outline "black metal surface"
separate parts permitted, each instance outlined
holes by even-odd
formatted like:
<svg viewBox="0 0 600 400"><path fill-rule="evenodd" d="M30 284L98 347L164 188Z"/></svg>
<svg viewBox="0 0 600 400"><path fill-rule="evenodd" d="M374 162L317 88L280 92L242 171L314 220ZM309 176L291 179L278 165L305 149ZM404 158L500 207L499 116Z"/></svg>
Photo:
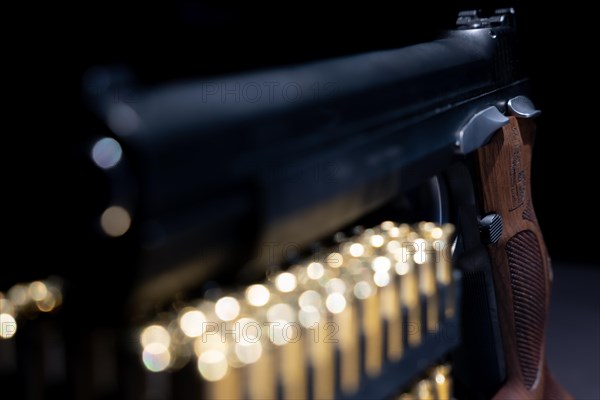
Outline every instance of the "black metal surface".
<svg viewBox="0 0 600 400"><path fill-rule="evenodd" d="M478 211L475 202L475 196L470 172L465 164L458 163L448 168L444 175L447 180L452 209L456 213L452 217L457 225L458 235L453 257L456 265L463 273L462 280L463 288L460 325L462 343L453 353L453 372L456 384L455 396L459 398L478 399L490 399L506 378L505 362L504 358L491 264L488 253L481 241L480 230L477 219Z"/></svg>
<svg viewBox="0 0 600 400"><path fill-rule="evenodd" d="M202 236L212 237L219 230L204 221L214 220L221 228L237 227L233 234L242 233L244 245L259 249L262 244L271 242L290 243L302 247L322 237L333 234L336 230L389 201L400 192L407 190L444 169L453 159L454 134L474 111L490 105L501 104L503 100L528 90L526 81L519 81L504 88L481 95L442 110L434 109L432 114L383 126L368 133L359 131L349 135L337 145L329 145L287 158L285 163L263 167L262 172L249 173L254 182L236 185L233 181L225 194L206 190L201 193L211 193L213 204L232 204L236 207L223 207L217 220L206 203L200 201L192 208L180 207L176 213L138 214L137 223L146 229L148 219L163 232L157 245L142 241L143 261L137 282L146 283L163 276L163 272L176 270L177 266L193 259L194 252L205 255L199 259L201 267L193 269L197 275L188 276L184 283L193 284L214 275L214 265L237 264L234 257L241 254L230 250L240 245L232 235L230 248L224 247L212 257L203 252ZM326 165L334 166L336 171L341 171L339 176L312 178L311 171L322 171ZM170 295L173 291L167 285L164 292L153 288L151 295L155 301ZM262 270L256 270L255 276L262 274ZM273 263L282 261L274 258Z"/></svg>
<svg viewBox="0 0 600 400"><path fill-rule="evenodd" d="M486 245L497 243L500 238L502 234L503 228L503 224L502 217L497 214L488 214L481 219L479 223L479 228L482 242Z"/></svg>

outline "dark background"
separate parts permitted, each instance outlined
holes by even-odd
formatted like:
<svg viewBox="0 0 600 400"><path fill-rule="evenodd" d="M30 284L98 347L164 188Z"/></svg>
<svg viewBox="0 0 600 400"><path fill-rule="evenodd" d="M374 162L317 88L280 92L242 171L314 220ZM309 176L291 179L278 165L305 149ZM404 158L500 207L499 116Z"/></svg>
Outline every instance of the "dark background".
<svg viewBox="0 0 600 400"><path fill-rule="evenodd" d="M148 84L190 77L204 77L400 46L436 38L441 30L453 27L457 10L512 5L516 8L526 69L534 84L536 105L543 110L534 158L533 183L535 206L552 256L557 260L578 261L598 265L593 236L597 221L596 200L591 193L597 182L596 148L589 142L595 133L592 105L580 95L586 92L593 100L597 73L591 59L597 48L591 45L593 24L588 13L571 2L565 7L544 7L518 2L446 2L440 5L426 2L330 6L293 3L271 7L252 5L228 8L200 3L179 1L162 4L138 6L114 2L93 2L74 8L33 9L26 14L19 13L7 47L5 84L9 88L7 121L15 125L5 132L4 158L6 214L9 230L8 254L22 257L29 265L56 259L66 263L72 250L83 238L85 210L91 205L103 203L102 195L89 185L85 169L79 165L81 147L89 137L89 120L81 101L81 77L90 66L119 63L131 66L142 83Z"/></svg>

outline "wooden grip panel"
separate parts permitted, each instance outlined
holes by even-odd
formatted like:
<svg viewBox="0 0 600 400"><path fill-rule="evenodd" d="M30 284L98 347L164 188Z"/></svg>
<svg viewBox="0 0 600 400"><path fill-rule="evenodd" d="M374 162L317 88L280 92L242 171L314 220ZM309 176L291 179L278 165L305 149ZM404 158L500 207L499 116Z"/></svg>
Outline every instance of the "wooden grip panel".
<svg viewBox="0 0 600 400"><path fill-rule="evenodd" d="M503 218L503 232L498 242L487 247L492 261L494 281L506 363L507 380L494 399L540 399L552 397L570 399L569 395L554 382L547 372L544 356L544 337L550 293L550 260L532 204L530 183L531 175L531 161L535 130L533 121L511 117L510 122L494 135L487 145L476 151L475 158L477 172L479 176L480 207L483 214L496 213Z"/></svg>

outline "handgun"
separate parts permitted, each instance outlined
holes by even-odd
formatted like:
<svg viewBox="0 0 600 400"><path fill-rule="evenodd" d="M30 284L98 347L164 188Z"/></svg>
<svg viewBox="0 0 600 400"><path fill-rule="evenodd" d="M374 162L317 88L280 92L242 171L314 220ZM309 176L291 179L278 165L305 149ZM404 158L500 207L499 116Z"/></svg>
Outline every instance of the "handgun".
<svg viewBox="0 0 600 400"><path fill-rule="evenodd" d="M48 324L61 336L69 360L64 378L75 398L105 394L134 398L141 387L169 398L194 397L200 393L217 398L386 398L400 394L414 382L416 398L448 398L449 366L458 398L571 398L550 375L544 355L544 337L552 276L551 263L531 200L531 156L537 115L528 78L521 67L514 10L507 7L485 16L476 11L460 12L455 28L437 40L412 46L218 78L152 85L139 84L128 68L100 66L88 71L82 84L94 137L84 150L102 196L92 214L89 263L103 268L91 286L84 272L57 271L61 284L51 280L13 287L1 299L3 323L19 324L18 316L50 311L39 305L51 294L63 303L54 320L29 321L10 328L20 354L38 336L39 325ZM260 321L297 323L304 340L279 342L285 331L267 329L269 338L259 348L248 340L240 345L237 337L211 342L221 331L235 337L235 324L245 317L246 327ZM22 381L42 388L47 375L30 369L13 372ZM339 330L334 343L323 340L329 326ZM429 367L432 378L417 382Z"/></svg>

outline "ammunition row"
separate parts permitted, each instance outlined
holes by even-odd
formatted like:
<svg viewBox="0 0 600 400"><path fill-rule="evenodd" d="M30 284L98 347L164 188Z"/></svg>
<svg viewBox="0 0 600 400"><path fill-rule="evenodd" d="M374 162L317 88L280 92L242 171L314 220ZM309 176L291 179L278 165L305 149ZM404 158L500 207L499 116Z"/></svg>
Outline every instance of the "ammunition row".
<svg viewBox="0 0 600 400"><path fill-rule="evenodd" d="M17 321L20 316L27 318L32 318L39 313L47 313L53 311L61 305L62 301L62 294L60 282L52 280L47 280L17 284L11 287L6 294L0 292L0 339L10 339L17 333Z"/></svg>
<svg viewBox="0 0 600 400"><path fill-rule="evenodd" d="M387 221L374 228L363 230L352 237L342 239L320 259L314 257L273 275L266 282L251 285L218 298L198 300L160 318L140 331L142 360L147 370L155 372L180 369L193 359L205 383L206 396L210 398L331 398L337 396L350 396L358 390L362 381L378 377L385 363L400 360L407 347L419 346L424 333L437 331L440 322L454 315L453 281L450 254L451 225L438 226L432 223L421 223L413 227Z"/></svg>
<svg viewBox="0 0 600 400"><path fill-rule="evenodd" d="M428 375L413 385L411 389L397 397L397 400L452 400L452 384L451 369L449 365L440 365L431 369Z"/></svg>

